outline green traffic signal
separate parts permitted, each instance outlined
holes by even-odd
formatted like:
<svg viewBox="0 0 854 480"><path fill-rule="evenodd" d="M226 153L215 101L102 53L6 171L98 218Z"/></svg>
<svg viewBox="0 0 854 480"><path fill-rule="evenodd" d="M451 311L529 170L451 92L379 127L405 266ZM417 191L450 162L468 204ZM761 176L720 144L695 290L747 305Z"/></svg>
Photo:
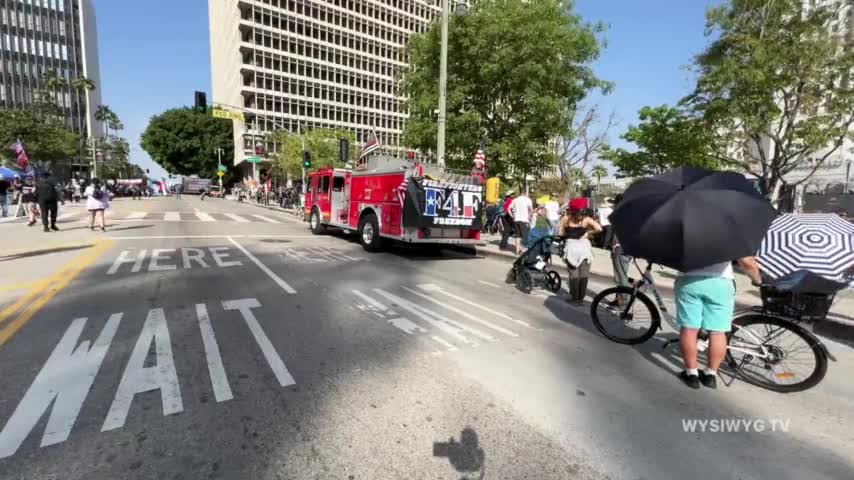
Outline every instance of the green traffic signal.
<svg viewBox="0 0 854 480"><path fill-rule="evenodd" d="M310 152L306 151L303 151L303 167L307 169L312 167L311 166L311 156Z"/></svg>

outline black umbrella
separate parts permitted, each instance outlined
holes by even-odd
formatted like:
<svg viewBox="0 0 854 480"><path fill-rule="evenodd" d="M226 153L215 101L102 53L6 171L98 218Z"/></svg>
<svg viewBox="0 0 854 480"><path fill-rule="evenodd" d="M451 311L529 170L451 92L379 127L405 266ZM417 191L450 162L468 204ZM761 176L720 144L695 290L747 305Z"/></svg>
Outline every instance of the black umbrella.
<svg viewBox="0 0 854 480"><path fill-rule="evenodd" d="M640 180L632 184L623 195L621 202L609 218L624 253L683 271L695 269L752 255L756 252L776 214L774 209L744 176L734 172L718 172L683 166L658 176Z"/></svg>

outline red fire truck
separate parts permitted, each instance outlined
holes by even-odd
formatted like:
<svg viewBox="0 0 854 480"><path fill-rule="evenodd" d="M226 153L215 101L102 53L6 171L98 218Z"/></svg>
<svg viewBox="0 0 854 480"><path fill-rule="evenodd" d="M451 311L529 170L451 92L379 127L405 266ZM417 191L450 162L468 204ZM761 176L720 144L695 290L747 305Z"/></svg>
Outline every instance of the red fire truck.
<svg viewBox="0 0 854 480"><path fill-rule="evenodd" d="M409 243L434 244L471 244L480 242L481 205L483 200L483 186L479 178L449 173L435 166L392 157L374 156L354 169L322 168L311 174L306 197L304 216L314 234L322 234L330 227L358 233L361 244L367 251L379 251L387 239Z"/></svg>

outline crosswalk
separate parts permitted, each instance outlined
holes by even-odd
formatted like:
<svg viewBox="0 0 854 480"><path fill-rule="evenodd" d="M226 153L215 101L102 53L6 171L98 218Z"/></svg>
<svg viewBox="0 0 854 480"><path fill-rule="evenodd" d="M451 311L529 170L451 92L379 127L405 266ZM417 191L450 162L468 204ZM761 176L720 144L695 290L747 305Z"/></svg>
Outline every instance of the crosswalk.
<svg viewBox="0 0 854 480"><path fill-rule="evenodd" d="M125 221L129 222L142 221L185 222L224 222L281 224L282 220L269 216L245 213L241 214L209 212L180 212L176 211L156 212L132 211L123 213L107 213L107 221ZM75 220L88 221L88 212L79 210L68 212L63 212L58 215L57 221L61 223ZM28 221L27 217L5 217L0 219L0 224L24 223Z"/></svg>
<svg viewBox="0 0 854 480"><path fill-rule="evenodd" d="M431 354L437 356L503 340L519 337L524 334L538 329L527 322L469 299L447 288L434 284L421 284L413 286L401 285L394 288L375 288L350 291L353 308L370 317L381 320L404 335L427 344Z"/></svg>

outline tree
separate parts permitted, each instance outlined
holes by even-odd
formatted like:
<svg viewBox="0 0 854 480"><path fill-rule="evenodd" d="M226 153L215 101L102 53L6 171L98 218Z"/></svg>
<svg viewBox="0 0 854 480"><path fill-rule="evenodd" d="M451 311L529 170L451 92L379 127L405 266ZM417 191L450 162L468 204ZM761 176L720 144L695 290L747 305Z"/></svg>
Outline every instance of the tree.
<svg viewBox="0 0 854 480"><path fill-rule="evenodd" d="M95 90L96 87L93 81L86 77L82 76L72 80L72 87L76 90L82 94L88 91Z"/></svg>
<svg viewBox="0 0 854 480"><path fill-rule="evenodd" d="M854 93L850 78L854 62L854 50L832 27L844 6L842 2L805 9L802 0L733 0L707 12L707 35L715 38L705 51L695 59L695 65L699 77L695 90L684 102L704 117L719 144L727 147L717 152L721 160L758 178L765 192L775 201L788 175L809 161L807 174L790 185L806 182L824 162L841 148L845 139L851 136L850 128L854 119Z"/></svg>
<svg viewBox="0 0 854 480"><path fill-rule="evenodd" d="M597 187L601 182L601 178L608 176L608 170L602 164L598 164L593 167L591 171L591 175L597 179Z"/></svg>
<svg viewBox="0 0 854 480"><path fill-rule="evenodd" d="M269 139L279 145L278 152L274 157L272 166L273 174L281 179L289 177L296 178L301 177L303 164L302 159L302 151L303 143L312 156L312 170L324 166L345 167L339 158L339 139L347 139L349 143L349 158L354 161L359 152L359 145L355 133L345 130L317 128L309 130L300 136L283 131L272 132Z"/></svg>
<svg viewBox="0 0 854 480"><path fill-rule="evenodd" d="M25 109L6 109L0 110L0 145L7 146L19 139L23 142L31 162L42 168L49 168L59 162L64 161L74 156L78 150L79 137L69 129L61 119L51 116L45 117L32 108ZM7 148L0 148L4 157L10 160L14 157L12 150Z"/></svg>
<svg viewBox="0 0 854 480"><path fill-rule="evenodd" d="M125 129L123 124L117 115L113 113L107 121L107 127L114 130L114 136L118 139L118 131Z"/></svg>
<svg viewBox="0 0 854 480"><path fill-rule="evenodd" d="M628 151L624 149L608 150L603 153L603 158L610 161L618 170L618 175L622 177L639 177L655 175L680 166L693 166L713 169L719 167L711 133L701 119L691 117L683 110L673 107L663 105L658 107L644 107L639 111L640 125L629 125L626 133L621 138L638 146L638 151Z"/></svg>
<svg viewBox="0 0 854 480"><path fill-rule="evenodd" d="M453 18L449 30L448 76L446 161L449 166L468 169L481 139L485 139L490 174L520 177L538 174L557 163L557 156L548 144L568 131L569 115L591 89L608 85L596 77L589 66L600 54L600 44L597 37L601 27L587 25L572 10L571 2L552 0L525 2L518 0L481 0L473 2L468 15ZM402 74L400 85L410 115L404 133L405 143L429 156L434 155L438 129L435 112L438 102L440 27L436 23L428 33L411 36L406 51L410 64Z"/></svg>
<svg viewBox="0 0 854 480"><path fill-rule="evenodd" d="M108 137L109 122L114 119L118 118L115 113L111 110L109 106L105 105L99 105L96 110L94 115L95 119L103 125L104 129L104 138Z"/></svg>
<svg viewBox="0 0 854 480"><path fill-rule="evenodd" d="M232 122L196 112L192 108L185 107L168 110L152 118L141 137L141 146L155 162L171 173L184 175L197 174L201 177L213 177L217 169L217 148L224 148L223 158L232 158L234 149L232 127Z"/></svg>
<svg viewBox="0 0 854 480"><path fill-rule="evenodd" d="M616 123L615 112L610 114L604 124L597 128L599 118L599 108L595 105L588 110L584 111L580 108L574 108L569 114L569 127L567 131L557 142L557 149L561 178L572 190L576 181L586 177L585 170L591 162L600 158L609 149L608 140L609 133Z"/></svg>

